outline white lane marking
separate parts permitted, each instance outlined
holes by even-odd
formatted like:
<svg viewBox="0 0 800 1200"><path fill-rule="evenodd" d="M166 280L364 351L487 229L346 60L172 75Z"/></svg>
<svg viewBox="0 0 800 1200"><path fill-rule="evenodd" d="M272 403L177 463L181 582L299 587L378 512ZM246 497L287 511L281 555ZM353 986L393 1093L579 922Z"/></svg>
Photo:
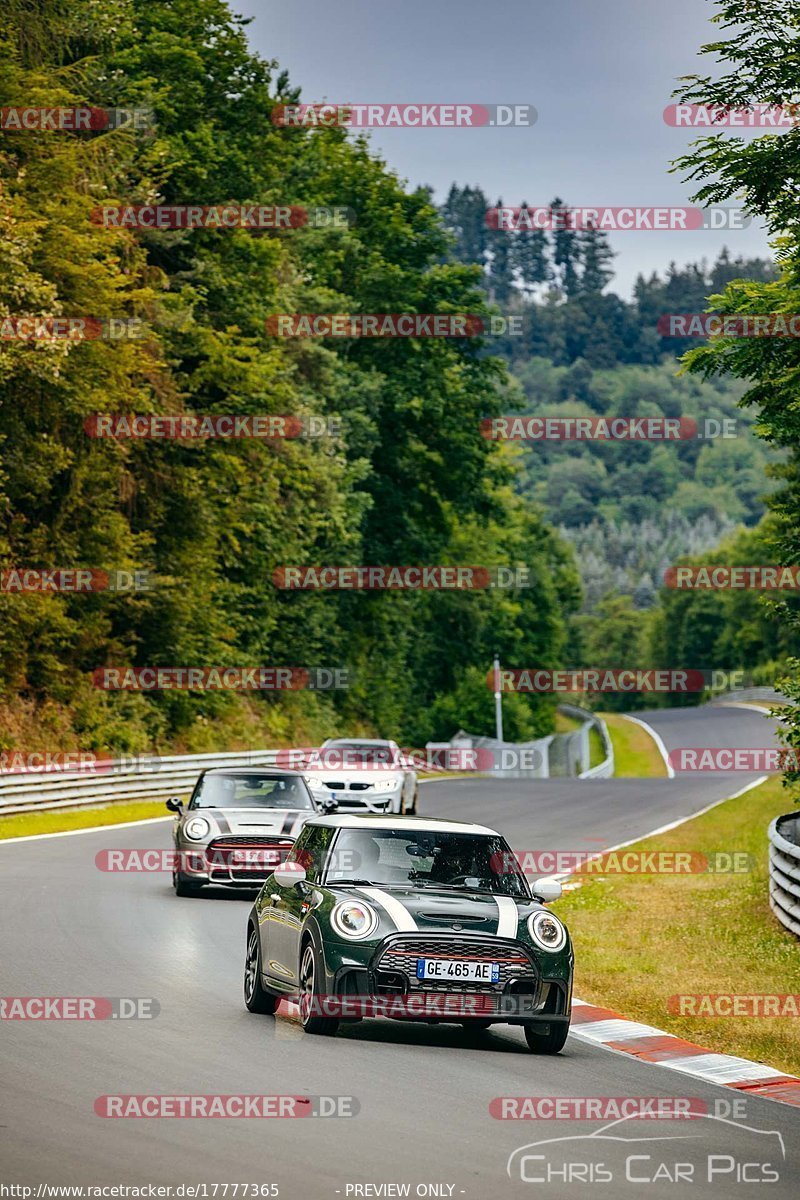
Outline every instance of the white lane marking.
<svg viewBox="0 0 800 1200"><path fill-rule="evenodd" d="M504 938L516 939L518 930L518 922L519 916L516 903L512 897L495 895L495 899L499 912L497 932L496 936Z"/></svg>
<svg viewBox="0 0 800 1200"><path fill-rule="evenodd" d="M367 887L361 887L357 890L381 906L388 914L399 932L418 932L418 927L411 914L403 904L393 896L379 888Z"/></svg>
<svg viewBox="0 0 800 1200"><path fill-rule="evenodd" d="M660 1065L689 1074L699 1076L720 1083L727 1083L747 1080L793 1078L785 1073L765 1065L737 1057L714 1053L673 1058L660 1061Z"/></svg>
<svg viewBox="0 0 800 1200"><path fill-rule="evenodd" d="M648 723L641 719L625 714L621 714L624 719L629 721L638 725L647 731L653 739L666 767L667 775L670 778L674 778L675 772L670 762L667 749L663 740L657 732Z"/></svg>
<svg viewBox="0 0 800 1200"><path fill-rule="evenodd" d="M581 1023L571 1028L571 1033L590 1041L605 1042L626 1040L640 1037L661 1035L663 1031L655 1027L623 1018L618 1019L614 1018L591 1022Z"/></svg>
<svg viewBox="0 0 800 1200"><path fill-rule="evenodd" d="M84 827L72 830L60 831L42 834L7 838L0 838L0 849L5 845L44 839L63 837L102 832L108 830L114 830L155 823L174 820L174 817L158 817L117 823L115 822L92 827Z"/></svg>

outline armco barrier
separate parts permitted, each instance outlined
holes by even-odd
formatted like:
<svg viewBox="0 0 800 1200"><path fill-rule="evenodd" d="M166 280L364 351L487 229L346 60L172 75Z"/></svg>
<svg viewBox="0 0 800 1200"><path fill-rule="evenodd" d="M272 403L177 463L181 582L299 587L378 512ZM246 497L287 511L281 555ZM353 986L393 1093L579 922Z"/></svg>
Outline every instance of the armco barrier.
<svg viewBox="0 0 800 1200"><path fill-rule="evenodd" d="M71 808L113 802L151 800L186 795L190 792L201 770L214 767L274 764L277 750L226 753L111 760L102 773L94 774L78 771L53 771L0 775L0 814L7 815L45 809Z"/></svg>
<svg viewBox="0 0 800 1200"><path fill-rule="evenodd" d="M428 743L428 749L442 750L447 748L488 749L494 752L495 762L494 770L484 773L496 778L539 778L568 777L584 779L613 777L614 761L613 747L605 722L594 713L571 705L558 705L560 712L581 722L580 728L568 733L556 734L525 743L511 743L480 735L472 735L462 730L455 734L449 743ZM599 732L604 748L604 759L600 764L590 768L590 731L593 727Z"/></svg>
<svg viewBox="0 0 800 1200"><path fill-rule="evenodd" d="M605 722L593 712L569 705L559 705L559 711L566 715L585 722L576 734L558 735L569 738L581 735L585 742L585 756L582 761L586 766L578 773L578 778L583 779L600 778L604 779L613 777L615 767L613 745ZM589 731L592 727L596 729L602 741L604 752L604 759L594 767L590 767Z"/></svg>
<svg viewBox="0 0 800 1200"><path fill-rule="evenodd" d="M776 818L769 826L769 902L774 914L784 927L795 935L800 936L800 813L791 813Z"/></svg>

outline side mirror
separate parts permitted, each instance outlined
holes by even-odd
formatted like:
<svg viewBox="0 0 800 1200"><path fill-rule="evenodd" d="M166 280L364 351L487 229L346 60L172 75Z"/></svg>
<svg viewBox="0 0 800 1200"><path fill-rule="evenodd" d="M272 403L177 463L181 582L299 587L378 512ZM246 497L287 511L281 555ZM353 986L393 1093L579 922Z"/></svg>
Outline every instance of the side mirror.
<svg viewBox="0 0 800 1200"><path fill-rule="evenodd" d="M173 797L168 799L166 802L166 808L179 815L182 812L183 808L182 802L177 798Z"/></svg>
<svg viewBox="0 0 800 1200"><path fill-rule="evenodd" d="M306 878L306 869L299 864L292 862L286 862L275 868L273 874L275 879L279 886L289 888L297 884L303 883Z"/></svg>
<svg viewBox="0 0 800 1200"><path fill-rule="evenodd" d="M532 885L531 889L535 897L545 902L551 902L559 899L562 895L562 885L559 880L551 878L544 878L535 881Z"/></svg>
<svg viewBox="0 0 800 1200"><path fill-rule="evenodd" d="M337 811L339 806L338 800L332 797L329 797L322 800L320 806L321 810L326 813L332 813Z"/></svg>

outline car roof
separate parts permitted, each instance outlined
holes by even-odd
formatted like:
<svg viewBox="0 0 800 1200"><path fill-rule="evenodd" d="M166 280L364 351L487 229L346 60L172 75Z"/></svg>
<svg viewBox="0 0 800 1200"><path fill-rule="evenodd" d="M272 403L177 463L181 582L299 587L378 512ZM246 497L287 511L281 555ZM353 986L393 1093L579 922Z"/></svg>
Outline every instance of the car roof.
<svg viewBox="0 0 800 1200"><path fill-rule="evenodd" d="M374 814L326 814L309 819L305 825L319 825L336 828L351 828L381 830L410 830L475 834L499 837L498 831L488 827L472 823L433 818Z"/></svg>
<svg viewBox="0 0 800 1200"><path fill-rule="evenodd" d="M248 767L216 767L207 769L203 774L207 775L215 775L250 776L256 774L265 774L278 777L297 778L303 778L303 773L300 771L271 766L267 763Z"/></svg>
<svg viewBox="0 0 800 1200"><path fill-rule="evenodd" d="M355 736L351 737L332 738L326 739L325 745L338 744L351 744L366 745L383 746L396 745L395 741L388 739L384 739L364 738Z"/></svg>

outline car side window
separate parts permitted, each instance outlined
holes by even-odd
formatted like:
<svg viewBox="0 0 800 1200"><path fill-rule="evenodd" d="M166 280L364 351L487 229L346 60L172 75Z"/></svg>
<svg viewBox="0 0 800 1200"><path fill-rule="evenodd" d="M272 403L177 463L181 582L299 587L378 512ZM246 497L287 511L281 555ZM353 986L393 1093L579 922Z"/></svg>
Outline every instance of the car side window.
<svg viewBox="0 0 800 1200"><path fill-rule="evenodd" d="M292 849L287 857L287 861L296 862L305 868L307 881L314 884L319 880L327 854L328 848L335 832L333 827L307 825L301 832Z"/></svg>

